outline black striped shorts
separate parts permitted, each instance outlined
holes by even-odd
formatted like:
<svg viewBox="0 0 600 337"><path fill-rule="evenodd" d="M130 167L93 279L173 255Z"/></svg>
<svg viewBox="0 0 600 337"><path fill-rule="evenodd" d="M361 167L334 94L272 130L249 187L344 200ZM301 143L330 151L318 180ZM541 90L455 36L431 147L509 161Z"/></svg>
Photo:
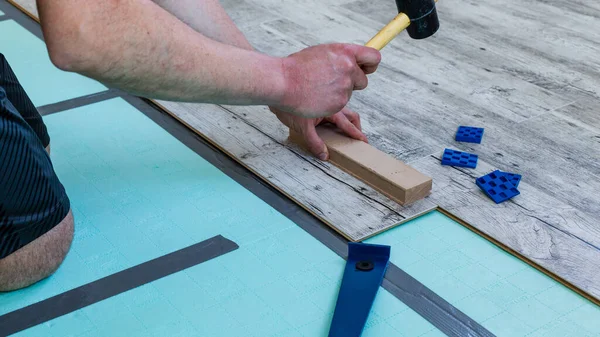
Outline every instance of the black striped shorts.
<svg viewBox="0 0 600 337"><path fill-rule="evenodd" d="M37 110L19 83L4 56L0 53L0 260L36 239L56 226L68 214L70 203L64 188L56 175L49 156L45 150L50 141L45 125Z"/></svg>

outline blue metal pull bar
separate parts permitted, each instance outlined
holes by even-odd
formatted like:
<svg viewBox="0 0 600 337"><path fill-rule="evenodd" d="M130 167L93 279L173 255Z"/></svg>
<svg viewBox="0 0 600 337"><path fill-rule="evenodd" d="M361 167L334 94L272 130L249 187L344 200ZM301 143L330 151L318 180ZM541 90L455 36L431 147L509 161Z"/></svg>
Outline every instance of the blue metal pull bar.
<svg viewBox="0 0 600 337"><path fill-rule="evenodd" d="M375 298L384 277L389 261L391 246L350 242L348 246L348 257L330 329L329 337L357 337L361 336Z"/></svg>

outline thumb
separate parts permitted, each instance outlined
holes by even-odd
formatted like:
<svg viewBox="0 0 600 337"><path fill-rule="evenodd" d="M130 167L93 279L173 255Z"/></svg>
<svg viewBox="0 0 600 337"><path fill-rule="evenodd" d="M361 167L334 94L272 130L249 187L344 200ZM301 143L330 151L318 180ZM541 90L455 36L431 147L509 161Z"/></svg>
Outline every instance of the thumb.
<svg viewBox="0 0 600 337"><path fill-rule="evenodd" d="M349 47L353 54L357 63L362 69L367 69L366 74L374 72L377 67L381 61L381 53L376 49L359 45L352 45Z"/></svg>
<svg viewBox="0 0 600 337"><path fill-rule="evenodd" d="M317 134L315 126L312 123L303 128L302 133L304 137L307 147L311 153L321 160L325 161L329 159L329 155L328 150L325 144L321 138Z"/></svg>

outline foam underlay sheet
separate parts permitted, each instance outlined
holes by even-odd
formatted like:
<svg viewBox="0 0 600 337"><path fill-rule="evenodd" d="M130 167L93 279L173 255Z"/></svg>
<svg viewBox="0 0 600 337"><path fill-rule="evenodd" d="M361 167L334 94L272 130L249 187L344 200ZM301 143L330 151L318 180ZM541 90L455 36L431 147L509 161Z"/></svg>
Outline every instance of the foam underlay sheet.
<svg viewBox="0 0 600 337"><path fill-rule="evenodd" d="M0 295L0 315L219 234L239 243L240 249L176 274L98 303L25 331L21 335L44 336L84 335L139 336L174 334L212 336L325 336L333 310L345 261L261 200L202 159L122 99L118 98L45 117L52 139L54 165L72 200L77 226L73 247L64 264L55 275L25 290ZM381 288L370 322L372 336L401 336L427 332L435 335L437 330L390 294ZM417 324L402 324L408 318Z"/></svg>

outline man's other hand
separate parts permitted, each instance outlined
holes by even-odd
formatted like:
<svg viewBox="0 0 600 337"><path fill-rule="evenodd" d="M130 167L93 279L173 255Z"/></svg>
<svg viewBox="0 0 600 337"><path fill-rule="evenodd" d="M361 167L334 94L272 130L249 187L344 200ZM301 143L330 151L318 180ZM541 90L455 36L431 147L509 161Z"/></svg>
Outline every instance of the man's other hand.
<svg viewBox="0 0 600 337"><path fill-rule="evenodd" d="M270 107L271 111L276 114L279 120L289 128L294 131L302 135L308 148L313 155L322 160L329 160L329 155L328 150L324 142L318 135L316 131L316 126L324 122L329 122L334 124L346 134L355 139L367 142L367 138L363 133L361 129L360 116L356 113L346 108L328 117L314 118L304 118L287 113L276 108Z"/></svg>

